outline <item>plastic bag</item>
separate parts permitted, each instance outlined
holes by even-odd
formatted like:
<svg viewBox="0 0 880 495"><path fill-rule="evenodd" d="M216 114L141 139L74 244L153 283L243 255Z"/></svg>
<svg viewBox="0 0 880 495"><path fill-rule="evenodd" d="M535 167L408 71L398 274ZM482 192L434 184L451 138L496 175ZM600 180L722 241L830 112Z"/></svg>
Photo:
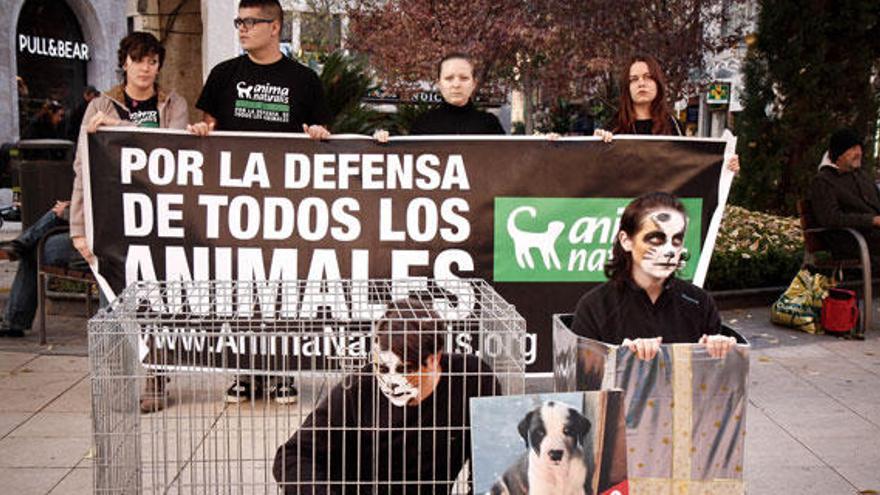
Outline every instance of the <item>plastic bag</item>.
<svg viewBox="0 0 880 495"><path fill-rule="evenodd" d="M822 334L823 330L820 324L820 317L823 299L827 296L828 289L834 285L833 281L827 276L820 274L812 274L805 268L799 271L787 289L771 307L771 322L780 325L804 331L813 334Z"/></svg>

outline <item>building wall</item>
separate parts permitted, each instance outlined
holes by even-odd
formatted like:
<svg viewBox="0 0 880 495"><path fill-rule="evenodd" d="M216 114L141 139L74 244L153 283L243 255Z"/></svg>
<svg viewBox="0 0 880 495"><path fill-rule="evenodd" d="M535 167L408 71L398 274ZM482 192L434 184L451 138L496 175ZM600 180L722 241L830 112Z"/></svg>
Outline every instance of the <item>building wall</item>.
<svg viewBox="0 0 880 495"><path fill-rule="evenodd" d="M108 88L117 82L116 65L116 50L118 42L127 32L125 10L126 4L117 0L78 0L66 2L77 17L86 42L90 50L90 59L87 65L89 83L100 89ZM0 142L9 142L18 140L20 133L18 122L18 97L15 79L17 71L17 29L18 17L25 0L4 0L4 5L0 12L0 32L6 32L5 36L0 36L0 115L8 116L0 120Z"/></svg>
<svg viewBox="0 0 880 495"><path fill-rule="evenodd" d="M237 34L232 24L233 19L237 16L237 10L238 0L202 0L201 9L204 28L202 36L202 70L203 80L207 78L212 67L225 60L237 56L240 51Z"/></svg>

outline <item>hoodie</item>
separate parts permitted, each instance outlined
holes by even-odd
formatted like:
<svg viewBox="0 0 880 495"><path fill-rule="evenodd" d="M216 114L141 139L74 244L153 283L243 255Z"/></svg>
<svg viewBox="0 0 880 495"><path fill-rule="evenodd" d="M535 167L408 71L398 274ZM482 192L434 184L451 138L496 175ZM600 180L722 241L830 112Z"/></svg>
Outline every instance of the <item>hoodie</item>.
<svg viewBox="0 0 880 495"><path fill-rule="evenodd" d="M122 119L117 110L117 106L127 111L122 84L107 91L91 101L86 110L80 129L75 159L73 165L75 174L70 207L70 237L85 236L82 162L87 151L87 133L84 129L93 116L99 111L117 118L121 120L120 126L132 125L127 121ZM172 90L168 92L158 88L158 104L159 122L161 128L185 129L188 122L188 109L185 99Z"/></svg>

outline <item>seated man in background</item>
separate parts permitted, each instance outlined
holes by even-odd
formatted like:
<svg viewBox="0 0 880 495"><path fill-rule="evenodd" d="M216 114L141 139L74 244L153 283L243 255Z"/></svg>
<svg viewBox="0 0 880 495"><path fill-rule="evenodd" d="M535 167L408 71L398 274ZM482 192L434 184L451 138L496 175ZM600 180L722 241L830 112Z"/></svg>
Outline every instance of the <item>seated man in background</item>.
<svg viewBox="0 0 880 495"><path fill-rule="evenodd" d="M352 377L346 377L319 403L300 428L276 453L273 474L286 494L367 493L449 493L466 460L470 459L469 401L471 397L495 395L502 391L490 367L475 356L443 353L445 330L438 315L418 300L409 299L393 302L377 325L370 363Z"/></svg>
<svg viewBox="0 0 880 495"><path fill-rule="evenodd" d="M810 197L813 213L819 226L827 228L854 228L864 235L867 242L871 260L872 271L876 273L880 267L880 209L880 194L873 180L861 167L862 151L861 139L852 129L840 129L830 137L828 154L829 162L822 162L812 184ZM858 258L859 252L855 239L847 232L822 232L823 238L836 258Z"/></svg>
<svg viewBox="0 0 880 495"><path fill-rule="evenodd" d="M57 201L54 207L12 241L0 244L0 258L19 262L0 328L0 337L24 337L25 331L31 328L37 308L37 247L40 240L54 228L68 226L70 201ZM67 231L54 234L45 240L42 263L46 265L67 267L71 262L81 259L73 247Z"/></svg>
<svg viewBox="0 0 880 495"><path fill-rule="evenodd" d="M604 268L608 281L585 294L578 302L571 330L579 335L610 344L626 346L642 360L650 360L655 357L662 343L703 343L712 357L722 357L735 346L736 338L721 335L721 320L713 299L701 288L674 277L683 262L683 246L687 220L683 204L673 195L655 191L636 198L625 209L621 217L619 231L614 241L612 258Z"/></svg>

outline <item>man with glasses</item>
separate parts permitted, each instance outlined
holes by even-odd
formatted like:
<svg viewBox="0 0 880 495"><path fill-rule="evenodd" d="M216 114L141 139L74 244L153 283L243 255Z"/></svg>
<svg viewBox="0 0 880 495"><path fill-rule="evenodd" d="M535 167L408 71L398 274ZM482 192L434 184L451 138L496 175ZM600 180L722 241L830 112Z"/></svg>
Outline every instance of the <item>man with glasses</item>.
<svg viewBox="0 0 880 495"><path fill-rule="evenodd" d="M320 81L314 71L283 55L279 47L284 13L278 0L240 0L238 16L232 23L238 31L240 43L246 54L218 64L211 72L195 106L204 112L203 121L189 126L188 130L198 135L208 135L212 130L305 133L314 139L323 139L331 136L326 126L333 120ZM261 397L265 390L276 403L287 404L297 401L298 392L291 379L274 379L266 383L260 378L237 377L226 392L225 401L237 403Z"/></svg>
<svg viewBox="0 0 880 495"><path fill-rule="evenodd" d="M210 73L195 107L204 112L203 121L188 127L195 134L205 135L214 130L281 132L304 132L314 139L323 139L330 135L327 127L332 119L319 78L312 70L282 54L280 47L283 12L278 0L240 0L238 16L232 23L238 31L240 43L246 54L218 64Z"/></svg>

